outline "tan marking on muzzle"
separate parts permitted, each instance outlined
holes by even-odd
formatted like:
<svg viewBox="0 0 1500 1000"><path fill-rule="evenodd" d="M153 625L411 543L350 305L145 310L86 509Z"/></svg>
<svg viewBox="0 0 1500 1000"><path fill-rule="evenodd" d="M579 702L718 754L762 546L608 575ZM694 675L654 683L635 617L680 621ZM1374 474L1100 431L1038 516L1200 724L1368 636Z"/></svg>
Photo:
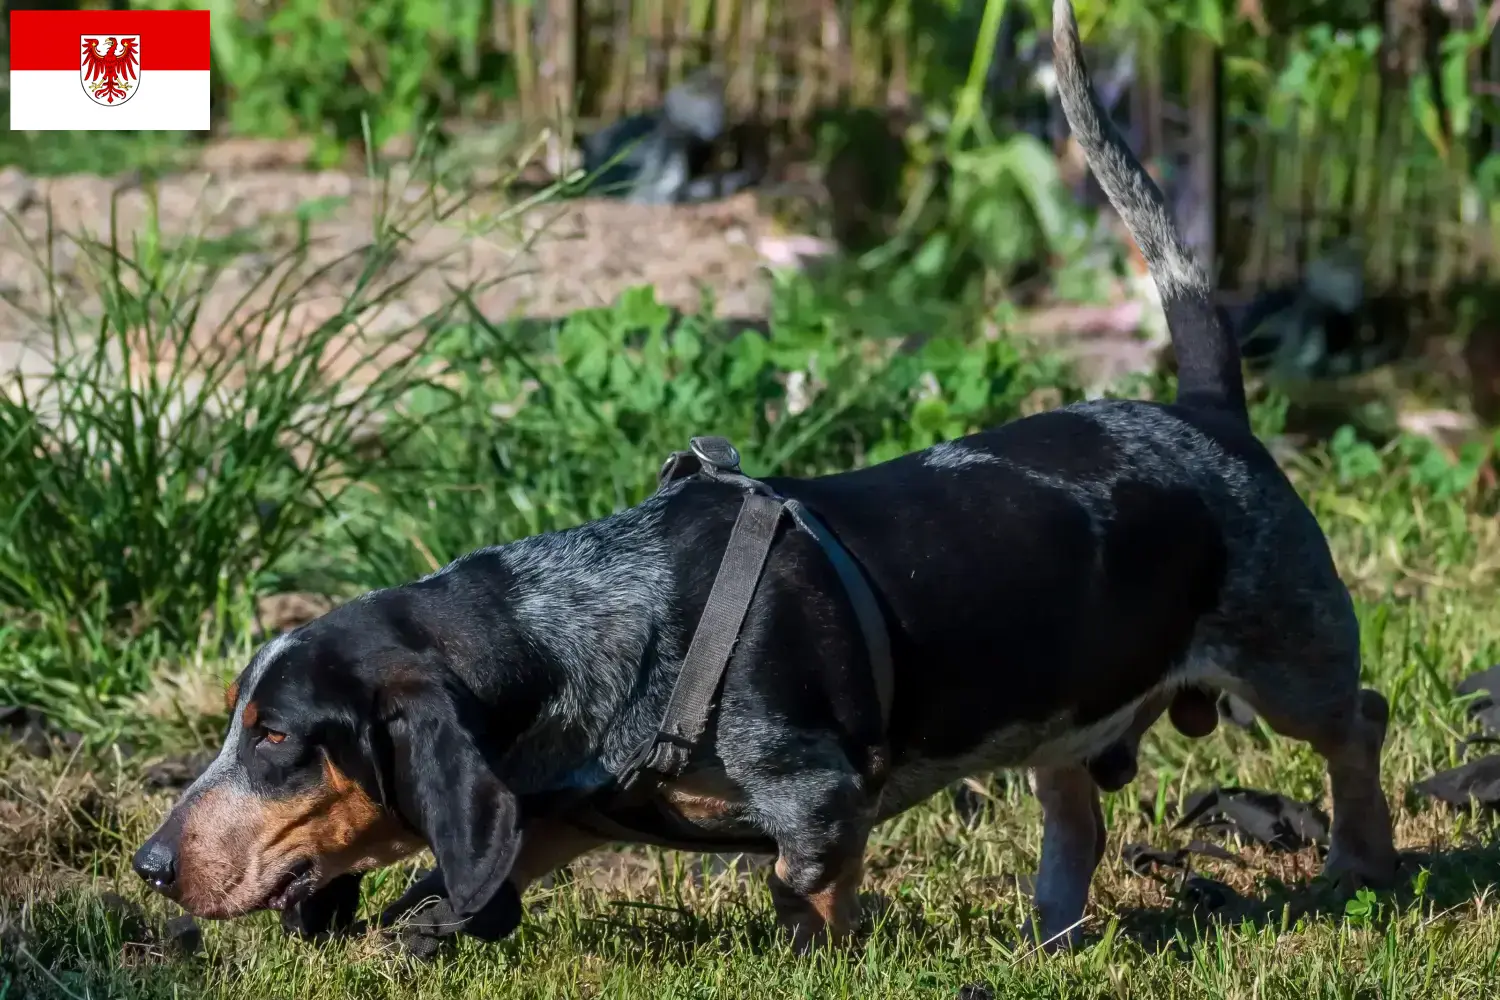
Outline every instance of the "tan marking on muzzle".
<svg viewBox="0 0 1500 1000"><path fill-rule="evenodd" d="M343 873L378 868L409 856L424 846L422 839L369 797L357 782L325 759L322 783L308 792L285 799L270 799L218 789L208 790L188 805L178 855L178 902L191 913L206 918L231 918L264 906L282 878L299 862L312 861L319 886Z"/></svg>

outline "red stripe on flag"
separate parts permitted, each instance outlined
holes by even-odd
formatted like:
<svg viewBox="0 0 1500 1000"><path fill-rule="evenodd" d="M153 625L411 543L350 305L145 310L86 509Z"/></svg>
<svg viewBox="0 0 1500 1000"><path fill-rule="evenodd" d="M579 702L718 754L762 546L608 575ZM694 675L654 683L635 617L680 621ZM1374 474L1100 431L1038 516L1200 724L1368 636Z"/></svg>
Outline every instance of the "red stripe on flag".
<svg viewBox="0 0 1500 1000"><path fill-rule="evenodd" d="M82 63L81 38L86 35L140 35L140 70L208 71L210 67L210 12L206 10L72 11L15 10L10 13L10 71L80 71Z"/></svg>

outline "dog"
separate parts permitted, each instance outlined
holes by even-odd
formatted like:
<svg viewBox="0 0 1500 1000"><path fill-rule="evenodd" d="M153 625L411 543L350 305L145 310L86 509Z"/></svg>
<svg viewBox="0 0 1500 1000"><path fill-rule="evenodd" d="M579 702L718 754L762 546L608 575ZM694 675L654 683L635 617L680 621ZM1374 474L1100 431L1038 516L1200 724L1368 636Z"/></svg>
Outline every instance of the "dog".
<svg viewBox="0 0 1500 1000"><path fill-rule="evenodd" d="M1343 886L1389 884L1398 864L1379 769L1388 711L1382 695L1360 687L1359 625L1318 523L1249 426L1238 348L1212 306L1208 281L1177 233L1159 192L1099 108L1084 66L1070 3L1056 0L1054 33L1060 89L1069 123L1157 281L1177 353L1180 386L1173 404L1108 399L1067 406L859 470L808 479L767 478L769 487L813 511L867 578L887 630L894 697L886 718L857 608L825 548L807 532L785 527L774 537L720 682L713 711L683 773L632 798L607 795L658 730L745 498L742 489L699 476L672 481L641 504L585 525L477 551L414 583L369 593L263 646L228 691L232 716L221 752L136 853L132 865L149 884L202 918L278 908L292 929L315 934L352 919L359 874L431 847L438 868L418 890L439 896L443 914L479 937L504 937L522 918L521 893L536 879L609 840L775 855L769 880L775 912L799 950L855 932L868 832L962 778L1001 768L1026 768L1044 816L1031 934L1052 949L1076 942L1106 835L1089 759L1131 747L1162 711L1184 697L1183 719L1203 721L1210 691L1241 697L1275 732L1310 743L1327 761L1335 812L1325 873Z"/></svg>
<svg viewBox="0 0 1500 1000"><path fill-rule="evenodd" d="M615 196L637 204L695 204L723 199L761 183L769 169L770 131L756 120L729 124L723 82L716 73L702 69L670 88L660 109L628 116L578 140L585 173L590 176L584 192ZM727 169L719 164L721 154L732 150L736 163Z"/></svg>
<svg viewBox="0 0 1500 1000"><path fill-rule="evenodd" d="M1308 262L1299 281L1260 290L1243 308L1232 312L1231 329L1235 331L1247 369L1284 383L1308 383L1359 375L1400 359L1414 347L1413 320L1419 321L1419 297L1406 298L1393 292L1371 294L1366 287L1363 260L1356 246L1346 245Z"/></svg>

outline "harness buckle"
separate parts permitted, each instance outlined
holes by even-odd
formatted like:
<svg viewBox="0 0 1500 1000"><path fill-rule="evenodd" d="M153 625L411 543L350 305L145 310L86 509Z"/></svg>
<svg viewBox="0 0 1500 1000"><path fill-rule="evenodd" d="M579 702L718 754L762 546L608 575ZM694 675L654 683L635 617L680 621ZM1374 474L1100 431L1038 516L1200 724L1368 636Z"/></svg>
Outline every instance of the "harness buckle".
<svg viewBox="0 0 1500 1000"><path fill-rule="evenodd" d="M732 481L744 478L740 468L740 454L730 441L720 436L698 436L690 439L690 450L673 452L667 459L658 473L658 489L662 489L675 480L699 474L718 481Z"/></svg>
<svg viewBox="0 0 1500 1000"><path fill-rule="evenodd" d="M725 438L717 436L697 436L690 439L690 449L703 465L721 472L740 474L740 454L731 442Z"/></svg>
<svg viewBox="0 0 1500 1000"><path fill-rule="evenodd" d="M696 746L696 740L660 728L656 734L638 749L627 764L625 780L621 784L621 791L628 793L634 791L643 775L649 772L653 781L659 782L675 778L685 769Z"/></svg>

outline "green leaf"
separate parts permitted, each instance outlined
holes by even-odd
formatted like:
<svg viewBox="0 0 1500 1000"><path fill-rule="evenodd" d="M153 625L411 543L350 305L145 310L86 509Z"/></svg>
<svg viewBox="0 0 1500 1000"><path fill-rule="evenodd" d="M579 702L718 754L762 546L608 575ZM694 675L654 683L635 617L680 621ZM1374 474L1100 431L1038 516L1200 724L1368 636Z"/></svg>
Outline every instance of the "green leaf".
<svg viewBox="0 0 1500 1000"><path fill-rule="evenodd" d="M674 357L685 364L691 365L703 355L703 336L697 322L683 321L671 335L671 350Z"/></svg>
<svg viewBox="0 0 1500 1000"><path fill-rule="evenodd" d="M1225 41L1225 28L1223 15L1219 0L1198 0L1198 10L1197 27L1211 38L1216 45L1223 45Z"/></svg>
<svg viewBox="0 0 1500 1000"><path fill-rule="evenodd" d="M740 332L728 350L732 358L727 375L727 385L734 390L743 390L753 382L768 365L770 350L767 340L756 330Z"/></svg>
<svg viewBox="0 0 1500 1000"><path fill-rule="evenodd" d="M1447 160L1449 153L1447 141L1443 133L1441 118L1433 98L1430 82L1427 77L1421 76L1411 82L1410 97L1413 112L1420 130L1443 159Z"/></svg>
<svg viewBox="0 0 1500 1000"><path fill-rule="evenodd" d="M947 232L940 230L927 237L912 263L912 268L916 273L925 277L931 277L943 271L949 264L949 255L951 240Z"/></svg>
<svg viewBox="0 0 1500 1000"><path fill-rule="evenodd" d="M939 396L933 396L921 400L912 408L911 423L913 427L935 437L942 431L949 417L949 408L947 402Z"/></svg>
<svg viewBox="0 0 1500 1000"><path fill-rule="evenodd" d="M614 313L616 334L622 342L626 332L637 329L660 332L665 330L673 315L670 308L657 302L654 287L649 285L631 287L621 293Z"/></svg>

